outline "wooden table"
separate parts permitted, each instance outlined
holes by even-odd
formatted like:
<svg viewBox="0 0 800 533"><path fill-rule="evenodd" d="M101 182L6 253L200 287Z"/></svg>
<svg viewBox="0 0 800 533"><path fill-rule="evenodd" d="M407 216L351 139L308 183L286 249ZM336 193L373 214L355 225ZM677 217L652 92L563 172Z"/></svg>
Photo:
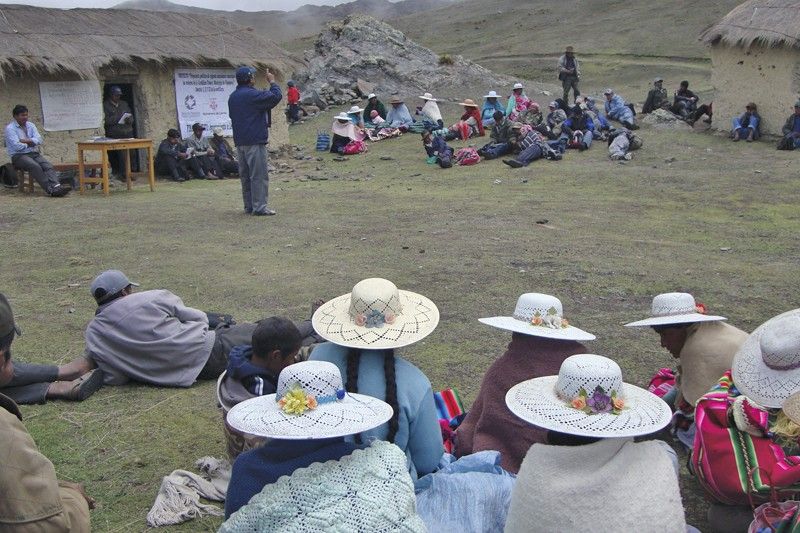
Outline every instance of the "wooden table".
<svg viewBox="0 0 800 533"><path fill-rule="evenodd" d="M130 150L145 149L147 154L148 171L135 174L148 177L151 193L155 189L155 178L153 152L153 144L151 139L100 139L96 140L77 143L78 157L78 173L80 193L84 194L84 184L90 184L101 183L104 195L109 195L109 162L108 151L123 150L125 155L125 176L128 190L132 189L132 176L130 158ZM85 177L85 168L84 151L100 151L102 170L100 177Z"/></svg>

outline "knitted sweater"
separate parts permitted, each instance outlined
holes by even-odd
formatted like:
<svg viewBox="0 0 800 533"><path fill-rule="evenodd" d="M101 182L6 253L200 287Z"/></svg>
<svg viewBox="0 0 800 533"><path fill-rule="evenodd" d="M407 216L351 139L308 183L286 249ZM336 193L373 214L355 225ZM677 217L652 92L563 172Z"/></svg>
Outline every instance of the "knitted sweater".
<svg viewBox="0 0 800 533"><path fill-rule="evenodd" d="M686 527L677 476L672 462L658 441L635 443L628 439L604 439L595 443L581 446L555 446L536 444L531 447L521 467L513 492L505 529L505 533L519 533L567 531L573 533L594 532L685 533Z"/></svg>
<svg viewBox="0 0 800 533"><path fill-rule="evenodd" d="M226 518L248 502L254 495L259 493L266 485L274 483L282 476L291 475L295 470L317 463L338 459L353 452L357 447L341 438L322 439L303 441L274 439L261 447L241 454L234 463L225 503L225 514Z"/></svg>
<svg viewBox="0 0 800 533"><path fill-rule="evenodd" d="M407 472L403 453L395 445L378 441L368 448L355 451L336 460L317 462L281 478L268 488L253 497L251 501L227 520L220 529L220 533L239 533L259 531L269 531L275 533L344 532L409 533L426 532L424 523L415 510L414 486Z"/></svg>
<svg viewBox="0 0 800 533"><path fill-rule="evenodd" d="M409 362L395 355L395 373L397 388L397 405L393 407L399 411L398 429L393 442L405 452L409 460L409 469L413 479L432 472L437 468L444 451L442 437L430 382L423 372ZM386 401L386 385L384 367L384 351L363 350L361 355L358 374L358 392ZM324 343L317 346L310 356L310 360L321 360L337 364L346 383L347 375L347 359L348 349L331 343ZM365 440L372 437L385 441L389 432L387 423L361 434Z"/></svg>
<svg viewBox="0 0 800 533"><path fill-rule="evenodd" d="M501 452L501 466L508 471L516 474L525 455L533 443L546 443L546 431L531 425L513 414L506 405L505 396L509 389L520 382L537 377L558 374L562 362L571 355L588 352L587 348L578 342L556 340L514 333L506 353L492 364L484 376L479 393L467 416L457 430L455 455L459 457L484 450L496 450Z"/></svg>

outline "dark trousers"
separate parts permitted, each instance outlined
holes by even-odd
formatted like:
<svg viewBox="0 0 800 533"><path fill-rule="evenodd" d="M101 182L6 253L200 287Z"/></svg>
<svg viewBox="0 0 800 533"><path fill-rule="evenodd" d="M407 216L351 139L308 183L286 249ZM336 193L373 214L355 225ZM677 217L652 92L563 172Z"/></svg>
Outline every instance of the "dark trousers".
<svg viewBox="0 0 800 533"><path fill-rule="evenodd" d="M713 119L713 113L711 105L703 104L696 109L690 117L692 121L696 121L700 119L704 114L708 115L709 119Z"/></svg>
<svg viewBox="0 0 800 533"><path fill-rule="evenodd" d="M543 152L540 146L536 144L532 144L517 155L516 160L526 166L532 162L542 157L543 156Z"/></svg>
<svg viewBox="0 0 800 533"><path fill-rule="evenodd" d="M300 108L299 104L289 104L289 117L292 122L296 122L300 120Z"/></svg>
<svg viewBox="0 0 800 533"><path fill-rule="evenodd" d="M12 163L15 168L27 171L33 177L43 190L49 193L54 188L59 186L58 173L50 162L37 152L14 155L12 158Z"/></svg>
<svg viewBox="0 0 800 533"><path fill-rule="evenodd" d="M484 155L485 159L495 159L504 155L510 152L510 144L506 142L507 143L491 143L487 144L481 149Z"/></svg>
<svg viewBox="0 0 800 533"><path fill-rule="evenodd" d="M570 90L571 89L573 93L573 100L581 95L579 88L579 80L577 76L571 75L565 75L562 81L563 96L563 100L568 103L568 98Z"/></svg>
<svg viewBox="0 0 800 533"><path fill-rule="evenodd" d="M156 173L169 175L173 180L190 179L189 170L197 177L205 177L206 172L203 169L200 159L195 157L188 159L179 159L172 157L161 157L156 159Z"/></svg>
<svg viewBox="0 0 800 533"><path fill-rule="evenodd" d="M37 404L45 403L47 390L50 384L58 379L58 367L54 365L47 365L31 364L13 361L13 376L10 382L5 386L0 388L0 392L14 400L18 404Z"/></svg>
<svg viewBox="0 0 800 533"><path fill-rule="evenodd" d="M230 158L224 158L216 155L213 161L216 171L218 177L222 177L227 174L227 175L234 174L238 174L238 163L234 160Z"/></svg>

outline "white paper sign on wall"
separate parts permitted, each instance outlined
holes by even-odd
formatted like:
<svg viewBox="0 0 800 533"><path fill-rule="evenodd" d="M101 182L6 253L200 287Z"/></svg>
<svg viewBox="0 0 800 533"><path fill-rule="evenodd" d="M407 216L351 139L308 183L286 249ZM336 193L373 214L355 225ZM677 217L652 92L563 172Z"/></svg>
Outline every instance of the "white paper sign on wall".
<svg viewBox="0 0 800 533"><path fill-rule="evenodd" d="M59 131L101 128L103 123L102 98L99 80L86 80L84 81L40 82L39 86L43 115L44 131Z"/></svg>

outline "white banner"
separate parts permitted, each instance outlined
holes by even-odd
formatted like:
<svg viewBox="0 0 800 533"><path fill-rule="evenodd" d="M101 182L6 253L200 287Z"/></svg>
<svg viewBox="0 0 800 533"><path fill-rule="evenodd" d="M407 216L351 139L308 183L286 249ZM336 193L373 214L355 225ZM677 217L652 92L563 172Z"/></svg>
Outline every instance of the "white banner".
<svg viewBox="0 0 800 533"><path fill-rule="evenodd" d="M100 90L100 82L96 80L86 81L40 82L39 86L43 115L44 131L59 131L101 128L103 123L102 98Z"/></svg>
<svg viewBox="0 0 800 533"><path fill-rule="evenodd" d="M211 135L214 127L223 127L225 137L232 135L231 123L228 113L228 98L237 86L234 69L176 69L174 73L175 91L178 119L181 135L185 138L192 134L191 125L197 121L206 127L205 136Z"/></svg>

